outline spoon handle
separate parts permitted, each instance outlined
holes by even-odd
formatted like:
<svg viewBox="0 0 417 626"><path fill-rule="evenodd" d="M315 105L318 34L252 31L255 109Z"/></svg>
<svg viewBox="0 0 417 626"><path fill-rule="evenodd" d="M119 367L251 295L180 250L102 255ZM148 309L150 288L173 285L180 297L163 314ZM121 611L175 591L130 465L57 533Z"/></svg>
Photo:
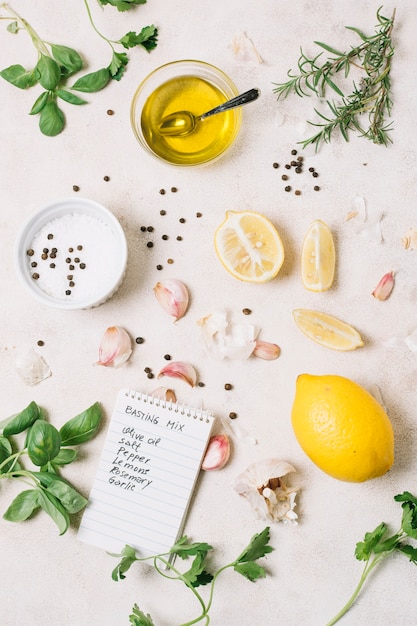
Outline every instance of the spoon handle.
<svg viewBox="0 0 417 626"><path fill-rule="evenodd" d="M261 93L259 89L254 88L237 96L201 115L200 120L203 120L208 117L212 115L238 107L253 101L257 99Z"/></svg>

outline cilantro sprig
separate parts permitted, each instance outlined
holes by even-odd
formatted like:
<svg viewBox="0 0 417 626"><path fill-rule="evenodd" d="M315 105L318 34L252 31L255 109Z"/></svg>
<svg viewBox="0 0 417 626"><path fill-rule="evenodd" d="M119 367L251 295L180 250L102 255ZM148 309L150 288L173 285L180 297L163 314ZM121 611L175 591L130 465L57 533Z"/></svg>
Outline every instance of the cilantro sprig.
<svg viewBox="0 0 417 626"><path fill-rule="evenodd" d="M269 545L270 535L270 528L266 527L262 532L253 536L249 544L234 561L221 567L213 574L208 571L206 562L209 552L214 548L206 543L191 543L187 536L182 536L168 552L149 557L139 557L133 547L126 545L120 554L112 555L121 558L117 566L113 569L112 578L116 581L124 579L128 570L136 562L152 561L155 570L165 578L183 582L193 593L200 605L201 613L195 618L180 626L190 626L204 620L207 626L210 621L209 611L212 605L216 581L222 572L231 568L252 582L267 576L266 571L257 561L274 549ZM131 626L155 626L151 616L145 613L135 604L129 617ZM173 565L173 561L176 556L185 561L192 556L192 561L190 567L184 571L179 569ZM209 598L205 601L196 588L205 585L210 585Z"/></svg>
<svg viewBox="0 0 417 626"><path fill-rule="evenodd" d="M400 530L390 536L386 523L382 522L371 532L366 533L363 540L356 544L355 555L358 560L365 562L365 566L358 584L352 595L346 604L326 626L333 626L342 618L352 606L366 581L371 573L381 562L394 553L406 554L410 561L417 565L417 548L409 540L417 540L417 498L407 491L394 497L395 501L400 502L402 507L402 518Z"/></svg>
<svg viewBox="0 0 417 626"><path fill-rule="evenodd" d="M86 506L87 501L68 481L61 477L59 473L63 466L68 465L76 459L78 450L74 448L90 440L98 430L101 417L101 410L98 402L68 421L58 430L53 425L46 421L40 407L33 400L23 411L4 420L0 425L0 479L11 479L20 481L30 488L18 493L2 517L8 521L19 522L26 520L41 509L50 516L57 526L61 535L66 532L70 523L70 515L77 513ZM27 470L22 464L22 459L25 455L38 470ZM16 436L26 433L23 446L19 448Z"/></svg>
<svg viewBox="0 0 417 626"><path fill-rule="evenodd" d="M122 51L138 46L150 53L157 45L158 30L154 25L146 26L138 32L130 31L117 40L111 40L98 30L93 20L88 0L83 0L92 27L98 36L107 42L111 50L110 64L100 69L86 74L77 79L72 85L68 85L69 79L82 70L85 64L80 53L70 47L43 40L26 20L18 14L5 2L0 4L0 20L10 21L6 30L15 35L22 29L29 35L37 53L37 62L33 68L28 69L19 64L12 65L0 71L0 76L13 85L23 90L39 85L44 89L36 99L30 111L30 115L39 115L39 126L42 133L47 136L56 136L62 132L66 122L64 113L60 106L61 101L74 105L82 105L88 103L75 92L92 93L102 90L111 80L120 81L125 72L129 59L127 53ZM139 4L144 4L147 0L99 0L100 5L110 4L120 11L125 11Z"/></svg>

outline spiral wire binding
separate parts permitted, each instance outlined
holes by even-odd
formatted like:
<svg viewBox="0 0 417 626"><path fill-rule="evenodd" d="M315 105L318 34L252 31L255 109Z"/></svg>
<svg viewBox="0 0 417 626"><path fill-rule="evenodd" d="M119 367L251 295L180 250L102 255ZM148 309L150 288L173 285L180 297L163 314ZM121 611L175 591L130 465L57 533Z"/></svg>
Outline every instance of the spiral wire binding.
<svg viewBox="0 0 417 626"><path fill-rule="evenodd" d="M143 402L148 403L152 406L160 407L174 412L175 413L203 421L206 420L206 424L210 422L210 418L213 418L212 414L204 410L194 409L191 410L189 407L169 401L141 392L139 392L129 388L125 394L126 396Z"/></svg>

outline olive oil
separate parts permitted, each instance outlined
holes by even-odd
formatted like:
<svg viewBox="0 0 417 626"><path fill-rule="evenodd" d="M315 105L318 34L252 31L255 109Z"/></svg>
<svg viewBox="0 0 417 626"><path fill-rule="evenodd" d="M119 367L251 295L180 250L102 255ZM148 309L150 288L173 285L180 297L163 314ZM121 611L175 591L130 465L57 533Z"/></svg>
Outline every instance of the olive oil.
<svg viewBox="0 0 417 626"><path fill-rule="evenodd" d="M240 114L235 110L224 112L208 118L197 124L196 128L187 136L163 136L157 130L163 118L169 114L184 110L190 111L196 116L200 115L229 99L217 86L197 76L183 75L169 80L160 85L148 98L144 105L141 116L141 127L144 138L152 151L161 158L171 163L181 165L196 165L212 160L221 154L233 142L239 127Z"/></svg>

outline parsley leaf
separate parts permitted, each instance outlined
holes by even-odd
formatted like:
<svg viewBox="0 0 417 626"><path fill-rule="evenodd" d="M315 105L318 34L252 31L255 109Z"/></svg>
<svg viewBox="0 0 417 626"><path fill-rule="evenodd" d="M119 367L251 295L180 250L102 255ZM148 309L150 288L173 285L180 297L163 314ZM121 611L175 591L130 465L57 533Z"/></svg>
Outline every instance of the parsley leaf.
<svg viewBox="0 0 417 626"><path fill-rule="evenodd" d="M150 25L143 28L139 33L135 33L134 31L130 31L123 36L119 41L122 46L127 49L140 45L146 49L149 52L154 49L157 45L158 30L154 25Z"/></svg>
<svg viewBox="0 0 417 626"><path fill-rule="evenodd" d="M122 557L121 561L117 565L112 572L112 579L116 581L126 578L125 574L130 568L133 563L138 560L134 548L126 544L121 553L117 555L115 554L112 556Z"/></svg>
<svg viewBox="0 0 417 626"><path fill-rule="evenodd" d="M272 552L273 548L268 545L270 538L270 528L266 527L262 532L253 536L249 544L245 549L235 561L234 563L241 563L246 562L253 561L264 556L268 553Z"/></svg>
<svg viewBox="0 0 417 626"><path fill-rule="evenodd" d="M178 556L183 559L185 559L192 555L202 554L206 555L208 551L213 549L212 546L206 543L189 543L188 537L184 535L173 545L169 552Z"/></svg>
<svg viewBox="0 0 417 626"><path fill-rule="evenodd" d="M122 12L129 10L132 6L145 4L148 0L98 0L100 5L104 6L108 4L112 6L117 8L117 10Z"/></svg>
<svg viewBox="0 0 417 626"><path fill-rule="evenodd" d="M121 53L113 51L112 57L112 61L108 67L112 79L119 81L122 77L129 60L126 53Z"/></svg>
<svg viewBox="0 0 417 626"><path fill-rule="evenodd" d="M132 610L132 614L129 617L131 626L155 626L150 615L145 615L139 608L137 604L135 604Z"/></svg>
<svg viewBox="0 0 417 626"><path fill-rule="evenodd" d="M386 531L386 524L384 523L379 524L374 531L366 533L363 541L357 543L355 551L355 555L358 560L362 560L364 561L368 560L374 549L381 540Z"/></svg>

